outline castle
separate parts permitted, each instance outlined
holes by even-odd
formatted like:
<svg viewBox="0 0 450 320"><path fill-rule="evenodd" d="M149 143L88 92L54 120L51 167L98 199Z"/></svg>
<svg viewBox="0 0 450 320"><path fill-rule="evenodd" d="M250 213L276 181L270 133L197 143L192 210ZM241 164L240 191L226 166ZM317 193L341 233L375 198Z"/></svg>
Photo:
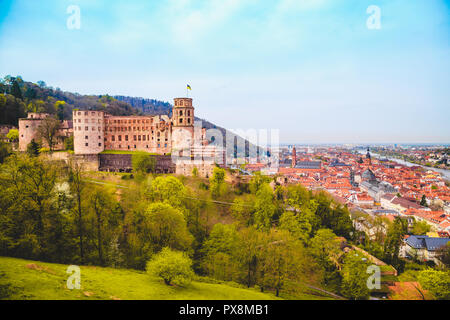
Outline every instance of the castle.
<svg viewBox="0 0 450 320"><path fill-rule="evenodd" d="M73 110L73 121L63 122L58 137L66 137L73 133L74 141L74 155L96 158L93 155L100 155L99 168L102 169L102 161L107 164L108 170L116 168L118 172L130 168L131 156L125 152L121 155L107 155L102 153L109 150L122 151L143 151L162 156L156 159L163 159L167 162L169 156L175 165L167 165L163 172L172 172L170 168L174 167L177 174L190 175L195 166L201 176L209 176L216 162L223 163L224 152L213 146L209 146L206 137L206 129L194 125L194 109L191 98L175 98L171 119L168 115L148 116L112 116L103 111L83 110ZM27 119L19 119L19 149L24 152L27 146L36 136L37 128L42 120L49 115L41 114L29 114ZM58 139L58 147L61 143L61 139Z"/></svg>

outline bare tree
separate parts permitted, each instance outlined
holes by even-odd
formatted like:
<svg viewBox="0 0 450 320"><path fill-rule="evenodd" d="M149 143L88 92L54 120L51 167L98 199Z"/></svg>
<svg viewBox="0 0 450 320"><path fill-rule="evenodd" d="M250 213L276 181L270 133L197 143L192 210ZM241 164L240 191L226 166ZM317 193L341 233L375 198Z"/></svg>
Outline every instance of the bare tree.
<svg viewBox="0 0 450 320"><path fill-rule="evenodd" d="M59 131L61 124L59 120L53 117L48 117L44 119L43 119L37 130L37 132L38 136L46 142L49 148L50 152L53 152L53 148L56 143L58 135L59 135Z"/></svg>

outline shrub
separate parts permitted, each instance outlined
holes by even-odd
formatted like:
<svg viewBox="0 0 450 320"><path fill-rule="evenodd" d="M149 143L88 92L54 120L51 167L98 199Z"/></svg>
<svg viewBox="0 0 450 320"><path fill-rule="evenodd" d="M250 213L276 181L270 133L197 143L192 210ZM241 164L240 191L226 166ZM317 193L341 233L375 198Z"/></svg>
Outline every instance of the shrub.
<svg viewBox="0 0 450 320"><path fill-rule="evenodd" d="M167 247L165 247L149 261L148 261L146 270L148 274L162 278L166 285L176 284L179 285L186 285L190 283L194 275L192 268L192 261L184 252L174 251Z"/></svg>

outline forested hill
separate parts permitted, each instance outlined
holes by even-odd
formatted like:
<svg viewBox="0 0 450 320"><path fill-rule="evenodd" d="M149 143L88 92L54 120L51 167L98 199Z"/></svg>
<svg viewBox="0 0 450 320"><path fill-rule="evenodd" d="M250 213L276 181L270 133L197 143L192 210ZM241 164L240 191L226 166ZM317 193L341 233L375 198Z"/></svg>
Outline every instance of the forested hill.
<svg viewBox="0 0 450 320"><path fill-rule="evenodd" d="M42 80L37 83L24 81L20 76L16 77L7 76L0 80L0 124L6 124L17 125L19 118L26 117L27 112L43 112L57 115L61 119L72 119L72 111L74 108L94 110L103 110L112 115L125 115L140 114L140 112L129 104L107 95L83 95L76 93L62 91L61 89L48 86Z"/></svg>
<svg viewBox="0 0 450 320"><path fill-rule="evenodd" d="M118 96L114 96L115 99L125 102L129 104L133 107L141 111L146 114L153 115L170 114L172 106L169 102L165 102L154 99L143 98L141 97Z"/></svg>

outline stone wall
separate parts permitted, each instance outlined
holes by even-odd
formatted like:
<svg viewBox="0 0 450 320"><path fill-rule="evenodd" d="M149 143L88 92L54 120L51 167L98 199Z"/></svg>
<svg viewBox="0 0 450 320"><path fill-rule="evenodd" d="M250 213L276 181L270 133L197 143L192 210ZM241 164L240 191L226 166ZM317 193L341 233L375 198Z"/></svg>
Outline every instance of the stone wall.
<svg viewBox="0 0 450 320"><path fill-rule="evenodd" d="M132 172L132 154L99 154L99 171L118 172ZM167 155L148 155L152 157L156 159L155 173L175 173L175 165L172 161L171 156Z"/></svg>

